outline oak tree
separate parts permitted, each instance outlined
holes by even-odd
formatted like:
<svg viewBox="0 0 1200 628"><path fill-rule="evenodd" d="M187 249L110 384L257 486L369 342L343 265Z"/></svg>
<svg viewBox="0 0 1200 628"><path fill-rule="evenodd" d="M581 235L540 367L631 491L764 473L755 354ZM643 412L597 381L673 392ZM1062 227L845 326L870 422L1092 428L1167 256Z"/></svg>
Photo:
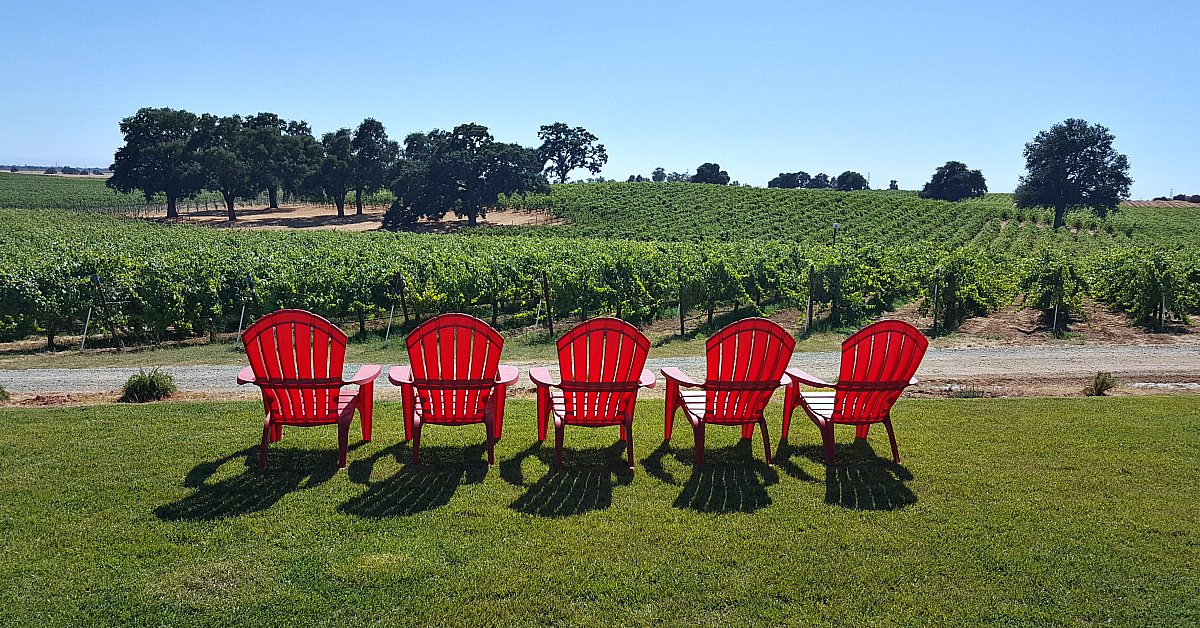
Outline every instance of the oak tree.
<svg viewBox="0 0 1200 628"><path fill-rule="evenodd" d="M570 172L579 168L584 168L594 174L599 172L607 161L608 157L603 144L597 144L598 138L582 127L571 128L559 121L553 124L540 127L538 137L544 142L538 150L545 166L545 174L552 175L558 179L558 183L566 183Z"/></svg>
<svg viewBox="0 0 1200 628"><path fill-rule="evenodd" d="M1129 164L1126 156L1117 152L1112 146L1114 137L1108 129L1098 124L1092 126L1082 119L1068 119L1038 134L1024 149L1027 174L1021 177L1013 196L1017 207L1049 206L1055 209L1054 228L1063 226L1063 217L1068 206L1079 205L1090 207L1101 218L1117 208L1120 201L1128 197L1132 180L1128 174Z"/></svg>
<svg viewBox="0 0 1200 628"><path fill-rule="evenodd" d="M140 190L149 202L157 192L164 194L167 200L167 218L177 217L177 199L194 197L204 186L205 177L198 158L197 116L187 111L167 108L142 108L133 116L123 119L119 125L126 144L116 151L111 169L114 175L106 181L106 186L125 193Z"/></svg>

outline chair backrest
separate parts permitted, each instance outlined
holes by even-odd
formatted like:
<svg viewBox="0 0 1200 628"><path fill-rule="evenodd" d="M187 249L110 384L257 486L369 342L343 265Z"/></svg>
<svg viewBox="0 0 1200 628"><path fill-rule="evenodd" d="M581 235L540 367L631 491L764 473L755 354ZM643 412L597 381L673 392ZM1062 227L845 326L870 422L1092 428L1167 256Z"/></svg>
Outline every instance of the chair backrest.
<svg viewBox="0 0 1200 628"><path fill-rule="evenodd" d="M888 416L890 409L914 375L928 347L928 340L918 329L906 322L897 320L884 320L867 326L855 333L843 343L841 369L837 384L837 391L833 418L864 420L881 419Z"/></svg>
<svg viewBox="0 0 1200 628"><path fill-rule="evenodd" d="M646 361L650 343L647 337L633 325L616 318L599 317L589 320L576 326L557 341L561 381L567 418L570 423L609 423L626 412L632 412L638 389L638 382Z"/></svg>
<svg viewBox="0 0 1200 628"><path fill-rule="evenodd" d="M263 316L243 332L242 340L257 383L262 389L265 403L272 404L273 411L282 418L321 420L337 416L339 390L343 384L342 376L347 337L344 332L324 318L304 310L282 309Z"/></svg>
<svg viewBox="0 0 1200 628"><path fill-rule="evenodd" d="M472 316L459 313L451 313L437 316L421 324L407 336L406 341L418 397L426 420L457 421L469 421L478 420L494 388L503 344L503 337L485 322Z"/></svg>
<svg viewBox="0 0 1200 628"><path fill-rule="evenodd" d="M707 368L706 383L706 413L714 418L741 419L759 417L788 366L795 344L794 338L778 324L763 318L754 317L740 320L725 327L706 341Z"/></svg>

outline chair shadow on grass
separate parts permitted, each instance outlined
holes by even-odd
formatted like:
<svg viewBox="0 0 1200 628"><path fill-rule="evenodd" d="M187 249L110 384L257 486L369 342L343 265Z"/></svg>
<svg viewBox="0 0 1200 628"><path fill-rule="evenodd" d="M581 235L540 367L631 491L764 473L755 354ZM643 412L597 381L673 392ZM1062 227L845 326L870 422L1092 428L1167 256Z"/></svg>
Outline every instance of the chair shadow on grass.
<svg viewBox="0 0 1200 628"><path fill-rule="evenodd" d="M526 491L508 506L518 512L545 517L565 517L608 508L611 504L613 487L630 485L633 480L633 472L628 466L625 441L621 440L606 448L572 449L564 447L562 467L553 467L554 450L536 442L512 458L501 463L500 474L503 479L513 485L526 487ZM535 457L550 468L547 472L531 484L526 482L521 470L522 462L531 457Z"/></svg>
<svg viewBox="0 0 1200 628"><path fill-rule="evenodd" d="M835 464L825 466L825 503L855 510L897 510L916 503L917 497L905 483L914 478L907 468L888 457L879 456L866 439L855 438L854 443L835 443ZM806 481L817 481L792 461L803 457L813 463L824 465L824 449L820 442L811 445L795 446L783 439L780 443L775 458L776 464L790 475Z"/></svg>
<svg viewBox="0 0 1200 628"><path fill-rule="evenodd" d="M216 460L200 463L193 468L184 479L183 485L197 491L177 501L157 507L154 512L159 519L166 521L210 521L235 517L268 509L289 493L314 487L332 478L338 471L338 454L337 450L321 449L313 450L274 446L270 451L268 468L262 471L257 469L259 446L252 446ZM246 469L233 477L209 483L209 479L224 465L240 458Z"/></svg>
<svg viewBox="0 0 1200 628"><path fill-rule="evenodd" d="M420 450L421 464L411 465L411 447L406 440L380 451L365 459L353 461L348 469L350 481L368 486L367 490L338 506L337 511L350 515L371 518L408 516L447 505L460 485L482 483L489 470L484 455L487 449L483 443L466 446L422 446ZM392 457L401 468L388 477L372 482L370 477L375 464L386 457Z"/></svg>
<svg viewBox="0 0 1200 628"><path fill-rule="evenodd" d="M705 464L695 465L694 447L689 447L672 450L666 442L659 448L671 451L680 462L692 465L692 470L673 506L677 508L719 514L740 512L750 513L770 505L772 501L765 488L779 482L779 474L763 460L754 457L751 438L741 438L736 445L724 447L710 447L705 449ZM658 454L657 449L651 458Z"/></svg>

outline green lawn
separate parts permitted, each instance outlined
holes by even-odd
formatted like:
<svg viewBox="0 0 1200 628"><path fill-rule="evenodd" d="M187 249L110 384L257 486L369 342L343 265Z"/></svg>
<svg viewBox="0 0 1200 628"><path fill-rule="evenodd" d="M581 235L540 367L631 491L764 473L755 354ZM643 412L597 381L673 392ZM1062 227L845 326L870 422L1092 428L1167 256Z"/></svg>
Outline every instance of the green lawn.
<svg viewBox="0 0 1200 628"><path fill-rule="evenodd" d="M536 444L532 402L510 402L496 469L483 465L482 428L429 427L424 436L424 465L411 467L396 404L378 403L374 443L354 445L348 472L336 472L336 429L290 430L270 452L266 473L255 470L262 406L249 403L171 403L0 411L0 624L7 626L526 625L602 626L731 625L959 626L1200 625L1200 396L1157 397L932 401L902 400L894 413L903 465L891 464L885 432L855 444L849 427L839 433L838 464L825 469L815 427L798 417L789 443L777 443L777 467L765 466L760 441L740 443L733 428L709 430L709 465L694 466L690 430L679 424L672 444L662 444L661 402L643 402L636 426L637 470L624 470L615 428L568 430L566 464L554 472L551 443ZM779 407L769 414L777 438Z"/></svg>

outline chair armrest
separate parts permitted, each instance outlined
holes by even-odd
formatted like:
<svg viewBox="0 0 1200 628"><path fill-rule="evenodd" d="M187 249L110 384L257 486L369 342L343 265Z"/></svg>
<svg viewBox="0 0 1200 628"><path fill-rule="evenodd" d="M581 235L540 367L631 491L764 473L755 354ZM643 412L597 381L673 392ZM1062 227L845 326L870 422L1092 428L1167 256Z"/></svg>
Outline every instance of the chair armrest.
<svg viewBox="0 0 1200 628"><path fill-rule="evenodd" d="M360 385L372 382L382 374L382 367L378 365L362 365L351 379L345 381L346 384L355 384Z"/></svg>
<svg viewBox="0 0 1200 628"><path fill-rule="evenodd" d="M654 388L656 385L656 376L648 369L643 368L639 381L639 387Z"/></svg>
<svg viewBox="0 0 1200 628"><path fill-rule="evenodd" d="M919 380L915 377L914 377L909 380L908 385L911 386L915 386L919 385Z"/></svg>
<svg viewBox="0 0 1200 628"><path fill-rule="evenodd" d="M498 385L507 386L511 385L517 381L519 376L518 368L508 365L499 365L498 372L496 380Z"/></svg>
<svg viewBox="0 0 1200 628"><path fill-rule="evenodd" d="M253 383L255 380L255 376L252 367L247 366L240 371L237 376L237 384L240 386L249 383Z"/></svg>
<svg viewBox="0 0 1200 628"><path fill-rule="evenodd" d="M793 383L801 383L812 387L829 388L834 388L835 385L824 381L801 370L796 368L788 368L785 372L791 378Z"/></svg>
<svg viewBox="0 0 1200 628"><path fill-rule="evenodd" d="M668 367L660 369L660 371L666 380L674 382L678 385L692 387L700 387L701 385L693 380L679 369L674 367Z"/></svg>
<svg viewBox="0 0 1200 628"><path fill-rule="evenodd" d="M405 365L391 367L388 374L388 378L391 383L398 386L405 385L410 385L414 383L414 380L411 366Z"/></svg>
<svg viewBox="0 0 1200 628"><path fill-rule="evenodd" d="M541 387L558 387L559 383L554 382L551 378L549 371L546 367L534 367L529 370L529 376L535 385Z"/></svg>

